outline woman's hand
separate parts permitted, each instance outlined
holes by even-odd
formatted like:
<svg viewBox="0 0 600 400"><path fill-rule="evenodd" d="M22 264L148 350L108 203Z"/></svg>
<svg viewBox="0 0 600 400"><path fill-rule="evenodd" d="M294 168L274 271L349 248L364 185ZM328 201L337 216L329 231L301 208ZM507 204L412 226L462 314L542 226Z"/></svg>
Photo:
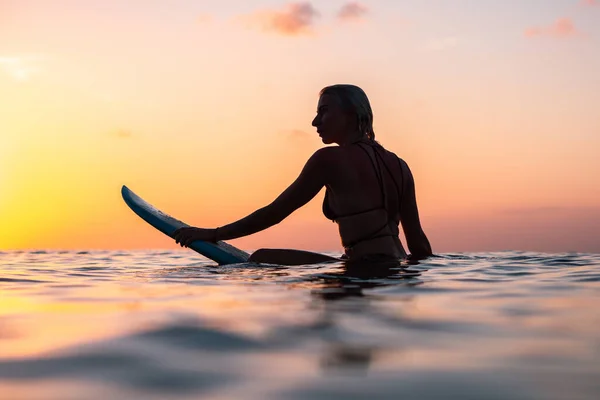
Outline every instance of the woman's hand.
<svg viewBox="0 0 600 400"><path fill-rule="evenodd" d="M184 227L178 229L174 232L173 236L177 244L179 244L183 247L188 247L193 242L198 240L216 243L217 239L216 234L216 229L207 229L192 227Z"/></svg>

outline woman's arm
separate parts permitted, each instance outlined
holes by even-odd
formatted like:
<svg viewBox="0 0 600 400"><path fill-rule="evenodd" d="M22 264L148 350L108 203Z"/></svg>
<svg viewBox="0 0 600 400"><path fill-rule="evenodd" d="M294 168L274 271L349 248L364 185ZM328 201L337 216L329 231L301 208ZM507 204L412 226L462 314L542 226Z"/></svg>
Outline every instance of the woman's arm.
<svg viewBox="0 0 600 400"><path fill-rule="evenodd" d="M401 160L402 171L405 183L400 217L403 230L407 241L407 245L412 259L424 258L432 255L432 251L430 243L423 230L420 221L416 199L415 185L413 176L407 164Z"/></svg>
<svg viewBox="0 0 600 400"><path fill-rule="evenodd" d="M174 236L177 242L185 246L196 240L214 241L221 240L228 240L250 235L268 228L281 222L294 211L307 203L323 188L328 181L328 169L327 162L330 148L323 148L314 153L307 162L296 180L270 204L237 221L218 228L218 230L193 228L183 228L177 231Z"/></svg>

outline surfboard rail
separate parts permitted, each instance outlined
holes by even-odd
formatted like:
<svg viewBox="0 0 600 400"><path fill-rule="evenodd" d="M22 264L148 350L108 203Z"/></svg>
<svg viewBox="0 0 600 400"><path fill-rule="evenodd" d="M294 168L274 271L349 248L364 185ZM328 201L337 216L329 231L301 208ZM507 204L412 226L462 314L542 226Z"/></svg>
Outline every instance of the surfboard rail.
<svg viewBox="0 0 600 400"><path fill-rule="evenodd" d="M123 184L121 191L123 199L132 211L149 224L169 237L173 238L173 233L178 229L182 227L189 227L190 225L171 216L158 209L143 199ZM190 244L189 248L216 262L221 265L240 263L248 262L249 254L223 241L219 241L216 243L201 241L196 241Z"/></svg>

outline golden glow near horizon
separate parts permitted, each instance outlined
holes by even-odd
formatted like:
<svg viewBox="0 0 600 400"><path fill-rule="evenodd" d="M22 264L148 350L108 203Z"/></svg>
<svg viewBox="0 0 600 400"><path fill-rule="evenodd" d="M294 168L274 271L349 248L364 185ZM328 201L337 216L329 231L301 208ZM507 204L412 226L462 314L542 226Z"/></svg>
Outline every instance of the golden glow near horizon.
<svg viewBox="0 0 600 400"><path fill-rule="evenodd" d="M310 125L321 86L347 81L363 86L373 103L377 139L407 161L415 174L422 220L436 251L513 249L600 251L589 235L599 235L598 186L600 134L596 108L600 101L599 69L600 7L556 0L539 5L520 5L519 17L499 24L497 16L508 11L500 0L457 11L448 5L400 5L392 1L371 1L341 12L344 1L304 7L258 1L207 2L201 6L180 2L174 7L156 4L143 6L110 1L98 11L87 3L64 5L18 2L0 6L0 196L0 249L47 248L176 248L174 244L131 213L119 197L123 183L163 210L198 226L214 227L242 217L271 201L294 179L310 154L322 145ZM334 226L320 215L320 196L274 229L233 242L248 249L271 246L325 250L340 249Z"/></svg>

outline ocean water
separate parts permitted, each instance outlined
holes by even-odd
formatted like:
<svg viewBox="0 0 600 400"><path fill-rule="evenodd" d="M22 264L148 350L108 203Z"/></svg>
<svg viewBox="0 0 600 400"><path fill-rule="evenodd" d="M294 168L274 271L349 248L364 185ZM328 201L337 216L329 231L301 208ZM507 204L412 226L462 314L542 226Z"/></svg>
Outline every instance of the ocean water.
<svg viewBox="0 0 600 400"><path fill-rule="evenodd" d="M350 271L342 263L294 267L270 267L247 264L219 267L189 251L0 252L0 399L280 399L541 399L600 399L600 254L549 254L518 252L464 254L443 254L420 263L399 268L373 267Z"/></svg>

